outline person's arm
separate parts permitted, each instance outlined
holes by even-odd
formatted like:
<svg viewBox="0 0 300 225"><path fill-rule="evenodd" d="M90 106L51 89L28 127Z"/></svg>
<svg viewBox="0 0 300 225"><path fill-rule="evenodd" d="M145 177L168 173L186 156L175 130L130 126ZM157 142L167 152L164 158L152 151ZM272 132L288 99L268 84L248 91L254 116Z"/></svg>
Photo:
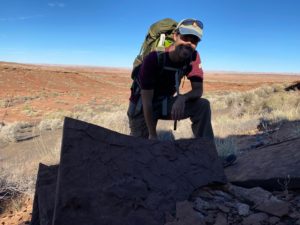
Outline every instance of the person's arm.
<svg viewBox="0 0 300 225"><path fill-rule="evenodd" d="M172 119L174 120L178 120L182 119L184 115L185 103L186 101L194 99L199 98L202 96L203 92L203 83L201 82L192 82L191 80L191 87L192 87L191 91L188 92L184 94L180 94L178 95L176 100L173 105L171 112Z"/></svg>
<svg viewBox="0 0 300 225"><path fill-rule="evenodd" d="M153 109L152 102L153 98L154 90L141 90L141 94L143 107L143 111L146 124L148 129L149 135L149 139L155 139L157 138L156 127L156 123L153 119Z"/></svg>
<svg viewBox="0 0 300 225"><path fill-rule="evenodd" d="M191 91L188 92L183 95L184 96L186 100L191 100L196 98L200 98L202 96L203 92L203 83L201 82L195 82L191 81L191 89L192 87Z"/></svg>

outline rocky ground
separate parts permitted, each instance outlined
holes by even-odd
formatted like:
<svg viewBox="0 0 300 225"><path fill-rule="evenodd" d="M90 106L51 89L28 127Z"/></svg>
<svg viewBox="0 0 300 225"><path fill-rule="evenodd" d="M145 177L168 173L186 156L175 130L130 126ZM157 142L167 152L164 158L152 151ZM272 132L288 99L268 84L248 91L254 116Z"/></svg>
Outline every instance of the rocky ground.
<svg viewBox="0 0 300 225"><path fill-rule="evenodd" d="M193 201L188 201L177 203L177 207L176 222L168 222L167 225L184 224L212 224L216 225L233 224L251 225L270 224L285 225L300 224L300 200L299 191L279 192L270 192L258 187L248 189L228 184L228 185L216 187L205 187L196 191L192 197Z"/></svg>
<svg viewBox="0 0 300 225"><path fill-rule="evenodd" d="M224 186L208 187L204 187L195 191L191 197L190 201L178 202L176 206L177 210L176 215L166 215L166 225L181 225L185 224L196 225L233 225L237 224L246 225L295 225L300 224L300 190L288 191L283 191L269 192L259 187L248 189L229 184ZM17 211L10 211L5 214L0 216L1 225L22 225L30 223L32 208L32 199L27 199L21 209Z"/></svg>

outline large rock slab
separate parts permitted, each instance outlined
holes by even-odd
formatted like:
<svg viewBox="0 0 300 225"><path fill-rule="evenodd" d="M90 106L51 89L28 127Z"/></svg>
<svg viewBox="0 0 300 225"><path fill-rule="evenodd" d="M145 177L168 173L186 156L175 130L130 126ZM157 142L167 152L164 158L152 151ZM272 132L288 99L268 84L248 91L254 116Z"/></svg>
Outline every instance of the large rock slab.
<svg viewBox="0 0 300 225"><path fill-rule="evenodd" d="M48 166L40 163L37 176L36 187L33 205L32 217L31 221L31 225L52 225L52 220L54 209L55 200L56 188L58 169L58 165Z"/></svg>
<svg viewBox="0 0 300 225"><path fill-rule="evenodd" d="M210 140L200 139L169 141L147 140L120 134L100 127L66 117L64 124L63 137L59 170L56 191L56 199L52 225L72 224L125 225L164 225L166 212L175 214L176 202L186 200L195 189L213 183L225 183L226 179L221 162L220 162L214 145Z"/></svg>
<svg viewBox="0 0 300 225"><path fill-rule="evenodd" d="M282 142L283 143L274 144L256 149L243 154L238 160L236 164L225 169L225 173L228 179L228 181L237 185L249 188L259 186L269 190L300 189L300 138L295 138L295 139Z"/></svg>

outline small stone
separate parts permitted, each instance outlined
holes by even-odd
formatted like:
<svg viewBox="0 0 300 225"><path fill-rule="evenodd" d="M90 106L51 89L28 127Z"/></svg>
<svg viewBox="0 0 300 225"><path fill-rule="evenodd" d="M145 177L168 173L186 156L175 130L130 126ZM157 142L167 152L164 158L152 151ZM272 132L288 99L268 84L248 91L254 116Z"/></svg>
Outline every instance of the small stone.
<svg viewBox="0 0 300 225"><path fill-rule="evenodd" d="M236 204L232 202L224 202L224 205L230 208L236 209L234 208L236 208Z"/></svg>
<svg viewBox="0 0 300 225"><path fill-rule="evenodd" d="M300 219L300 212L295 211L291 213L288 215L292 218L296 219Z"/></svg>
<svg viewBox="0 0 300 225"><path fill-rule="evenodd" d="M214 224L215 220L216 220L216 216L219 211L212 210L208 210L210 211L207 211L207 215L204 219L205 223L208 224Z"/></svg>
<svg viewBox="0 0 300 225"><path fill-rule="evenodd" d="M227 201L232 199L232 196L229 194L225 192L219 190L215 190L214 193L217 195L222 197L222 198L227 200Z"/></svg>
<svg viewBox="0 0 300 225"><path fill-rule="evenodd" d="M229 213L230 212L230 208L229 208L224 205L218 204L217 206L221 211L225 213Z"/></svg>
<svg viewBox="0 0 300 225"><path fill-rule="evenodd" d="M274 196L272 196L268 199L265 199L262 203L257 206L256 209L260 210L260 211L268 213L272 215L280 217L288 214L289 210L289 205L291 205L287 202L280 200Z"/></svg>
<svg viewBox="0 0 300 225"><path fill-rule="evenodd" d="M201 214L193 209L193 205L191 202L187 201L182 201L184 202L177 202L176 205L176 216L180 223L181 222L182 224L186 224L203 225L204 223L202 214Z"/></svg>
<svg viewBox="0 0 300 225"><path fill-rule="evenodd" d="M247 217L243 219L243 223L241 224L246 225L259 225L264 221L268 221L268 215L264 213L257 213L250 215Z"/></svg>
<svg viewBox="0 0 300 225"><path fill-rule="evenodd" d="M269 220L269 222L271 225L276 224L280 221L280 218L276 217L272 216L274 217L270 217Z"/></svg>
<svg viewBox="0 0 300 225"><path fill-rule="evenodd" d="M250 209L249 205L242 203L237 203L236 207L237 205L237 208L238 214L242 216L246 216L249 215L249 209Z"/></svg>
<svg viewBox="0 0 300 225"><path fill-rule="evenodd" d="M173 222L175 220L174 216L172 216L169 212L165 212L165 221L168 222Z"/></svg>
<svg viewBox="0 0 300 225"><path fill-rule="evenodd" d="M218 213L216 219L215 223L213 224L216 225L222 225L227 224L227 220L226 216L222 213Z"/></svg>
<svg viewBox="0 0 300 225"><path fill-rule="evenodd" d="M250 189L245 188L232 185L229 188L230 193L232 194L238 198L244 200L253 204L259 204L265 200L270 198L272 195L271 193L259 187L250 188Z"/></svg>
<svg viewBox="0 0 300 225"><path fill-rule="evenodd" d="M208 189L202 188L203 189L199 189L195 190L193 194L194 196L206 199L213 199L213 198L212 194L208 192Z"/></svg>
<svg viewBox="0 0 300 225"><path fill-rule="evenodd" d="M281 222L279 222L275 225L286 225L288 224Z"/></svg>
<svg viewBox="0 0 300 225"><path fill-rule="evenodd" d="M199 211L204 211L210 209L214 209L218 208L213 204L210 204L210 203L200 198L196 198L196 200L194 202L194 209L198 210Z"/></svg>

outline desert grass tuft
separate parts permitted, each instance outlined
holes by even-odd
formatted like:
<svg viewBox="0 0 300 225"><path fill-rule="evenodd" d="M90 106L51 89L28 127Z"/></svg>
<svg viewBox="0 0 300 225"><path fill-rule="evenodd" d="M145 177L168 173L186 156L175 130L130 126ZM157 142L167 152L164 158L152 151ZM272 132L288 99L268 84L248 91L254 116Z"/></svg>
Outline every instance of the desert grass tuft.
<svg viewBox="0 0 300 225"><path fill-rule="evenodd" d="M228 137L224 139L220 138L215 138L215 142L218 153L219 156L224 158L229 155L233 154L237 154L236 142L236 138L232 137Z"/></svg>
<svg viewBox="0 0 300 225"><path fill-rule="evenodd" d="M21 130L32 126L32 124L28 122L14 122L1 127L0 132L0 138L5 141L12 142L16 142L17 140L18 132L22 131Z"/></svg>

